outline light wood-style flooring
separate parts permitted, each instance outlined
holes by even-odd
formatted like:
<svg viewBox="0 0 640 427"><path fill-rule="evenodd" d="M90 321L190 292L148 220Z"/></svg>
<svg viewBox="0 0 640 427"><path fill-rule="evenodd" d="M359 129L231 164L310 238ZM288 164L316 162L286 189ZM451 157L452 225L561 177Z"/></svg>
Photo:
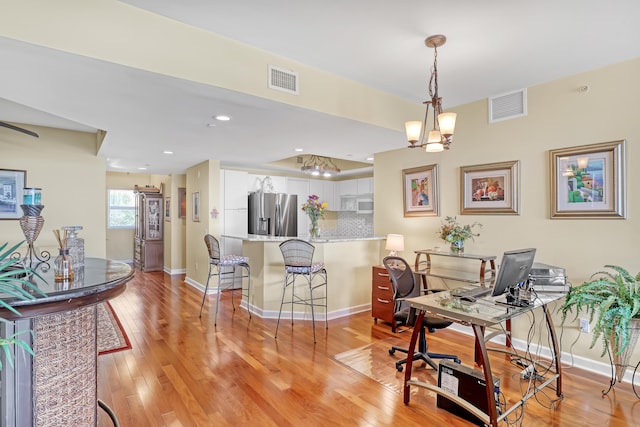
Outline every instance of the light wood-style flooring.
<svg viewBox="0 0 640 427"><path fill-rule="evenodd" d="M328 331L318 322L318 343L313 344L310 322L282 323L277 340L273 338L276 321L255 316L250 320L244 308L232 311L230 295L223 293L217 328L213 324L215 296L208 297L208 309L200 319L198 315L202 294L182 282L182 277L137 272L124 293L111 301L132 343L132 349L100 356L98 360L98 396L115 411L123 427L166 426L413 426L467 426L471 424L431 404L403 404L402 397L375 381L335 361L336 354L393 336L409 340L409 334L392 334L388 324L374 323L368 312L330 321ZM571 368L564 371L564 399L554 410L546 407L555 394L549 392L528 402L520 426L605 426L616 427L640 425L640 402L633 393L629 384L620 384L605 398L599 392L608 385L607 378ZM446 328L428 336L430 350L457 354L468 366L472 360L472 338ZM107 416L99 412L99 427L112 426ZM502 366L492 358L494 370L508 370L510 366ZM389 357L388 369L394 370L393 358Z"/></svg>

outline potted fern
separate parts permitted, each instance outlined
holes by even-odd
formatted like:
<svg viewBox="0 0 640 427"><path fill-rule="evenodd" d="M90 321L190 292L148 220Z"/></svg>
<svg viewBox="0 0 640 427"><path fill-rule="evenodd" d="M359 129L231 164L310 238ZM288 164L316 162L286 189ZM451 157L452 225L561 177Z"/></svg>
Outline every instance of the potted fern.
<svg viewBox="0 0 640 427"><path fill-rule="evenodd" d="M562 307L562 318L563 324L569 313L575 309L574 321L583 309L589 314L589 321L593 326L593 335L590 348L594 347L597 341L601 340L603 347L601 356L604 356L609 348L613 356L616 374L618 381L622 380L630 357L637 342L640 334L640 273L633 275L623 268L615 265L604 265L608 270L596 272L591 276L590 280L570 290Z"/></svg>
<svg viewBox="0 0 640 427"><path fill-rule="evenodd" d="M7 297L14 298L21 300L31 300L35 299L34 294L47 295L27 279L32 275L40 276L31 269L22 264L20 259L11 256L23 242L22 242L6 250L8 243L0 244L0 293ZM13 360L11 354L11 346L17 346L22 348L33 356L34 354L29 345L24 341L18 338L19 333L6 337L0 337L0 347L3 351L9 364L13 367ZM0 307L8 310L17 315L21 315L18 311L4 300L0 297ZM1 317L0 322L7 322L9 321ZM2 368L2 363L0 360L0 371Z"/></svg>

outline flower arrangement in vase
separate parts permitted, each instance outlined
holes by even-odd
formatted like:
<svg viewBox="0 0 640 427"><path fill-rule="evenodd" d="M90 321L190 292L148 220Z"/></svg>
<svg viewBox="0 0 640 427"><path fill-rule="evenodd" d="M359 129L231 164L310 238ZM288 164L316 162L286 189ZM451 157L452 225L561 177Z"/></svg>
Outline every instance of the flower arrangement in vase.
<svg viewBox="0 0 640 427"><path fill-rule="evenodd" d="M482 228L482 224L475 222L470 225L460 225L457 221L456 217L447 216L442 224L438 233L440 238L451 244L451 252L460 253L464 252L464 240L473 239L481 234L478 233L474 233L472 229L477 226Z"/></svg>
<svg viewBox="0 0 640 427"><path fill-rule="evenodd" d="M311 222L310 238L314 239L319 237L320 231L318 225L318 220L324 218L325 211L328 207L327 202L320 202L318 195L309 195L308 199L302 206L302 210L308 215Z"/></svg>

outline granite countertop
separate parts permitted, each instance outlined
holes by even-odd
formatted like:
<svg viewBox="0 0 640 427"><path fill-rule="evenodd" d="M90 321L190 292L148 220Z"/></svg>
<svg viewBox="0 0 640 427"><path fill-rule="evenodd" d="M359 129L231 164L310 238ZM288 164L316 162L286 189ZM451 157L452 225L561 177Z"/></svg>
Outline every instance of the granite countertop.
<svg viewBox="0 0 640 427"><path fill-rule="evenodd" d="M226 238L237 239L245 241L258 242L280 242L294 238L293 237L258 235L249 234L247 235L226 235L224 234L220 236ZM380 236L358 237L347 237L329 236L325 238L321 237L317 239L312 239L300 237L300 239L312 242L321 243L348 242L353 241L378 240L383 240L387 237Z"/></svg>

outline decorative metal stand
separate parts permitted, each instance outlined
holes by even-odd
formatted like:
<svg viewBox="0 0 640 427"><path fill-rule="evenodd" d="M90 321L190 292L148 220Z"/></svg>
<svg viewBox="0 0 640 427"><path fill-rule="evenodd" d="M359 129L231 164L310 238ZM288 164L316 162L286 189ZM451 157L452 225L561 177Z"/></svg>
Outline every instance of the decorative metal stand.
<svg viewBox="0 0 640 427"><path fill-rule="evenodd" d="M48 251L42 251L39 253L35 250L34 243L43 227L44 223L44 219L40 214L45 205L21 205L24 214L19 221L28 245L27 253L23 259L25 264L29 261L29 265L33 265L34 257L38 263L50 261L51 256Z"/></svg>

